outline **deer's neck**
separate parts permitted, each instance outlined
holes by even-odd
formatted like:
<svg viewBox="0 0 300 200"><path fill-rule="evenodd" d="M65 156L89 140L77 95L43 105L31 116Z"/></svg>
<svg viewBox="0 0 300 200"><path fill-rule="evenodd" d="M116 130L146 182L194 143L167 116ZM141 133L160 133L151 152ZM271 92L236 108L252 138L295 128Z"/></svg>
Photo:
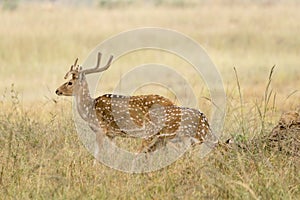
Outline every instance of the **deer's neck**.
<svg viewBox="0 0 300 200"><path fill-rule="evenodd" d="M78 83L77 93L75 96L76 104L78 112L82 119L86 120L84 121L88 121L93 120L91 119L95 117L94 103L94 99L90 96L88 85L85 78Z"/></svg>

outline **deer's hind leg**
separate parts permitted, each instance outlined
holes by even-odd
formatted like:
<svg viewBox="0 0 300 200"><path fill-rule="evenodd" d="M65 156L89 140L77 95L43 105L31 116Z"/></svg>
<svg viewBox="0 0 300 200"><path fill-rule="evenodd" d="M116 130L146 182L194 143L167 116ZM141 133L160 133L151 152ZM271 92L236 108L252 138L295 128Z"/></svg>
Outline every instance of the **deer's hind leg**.
<svg viewBox="0 0 300 200"><path fill-rule="evenodd" d="M150 153L156 151L158 149L164 147L162 146L166 146L166 139L162 137L156 136L154 136L143 140L142 143L142 144L139 150L139 153Z"/></svg>

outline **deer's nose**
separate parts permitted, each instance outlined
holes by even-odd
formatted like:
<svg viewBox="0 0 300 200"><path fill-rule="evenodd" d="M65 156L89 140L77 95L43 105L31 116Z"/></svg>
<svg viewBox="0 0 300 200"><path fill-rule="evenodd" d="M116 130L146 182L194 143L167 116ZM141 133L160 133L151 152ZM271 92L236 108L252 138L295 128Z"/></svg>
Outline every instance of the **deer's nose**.
<svg viewBox="0 0 300 200"><path fill-rule="evenodd" d="M57 89L55 92L57 95L61 95L63 93L61 92Z"/></svg>

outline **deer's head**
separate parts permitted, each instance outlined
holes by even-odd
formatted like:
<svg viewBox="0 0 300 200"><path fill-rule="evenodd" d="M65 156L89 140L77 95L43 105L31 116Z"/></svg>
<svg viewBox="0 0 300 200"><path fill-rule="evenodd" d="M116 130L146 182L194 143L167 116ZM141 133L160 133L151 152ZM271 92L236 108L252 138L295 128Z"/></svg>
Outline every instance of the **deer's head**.
<svg viewBox="0 0 300 200"><path fill-rule="evenodd" d="M56 94L59 95L67 96L71 96L75 94L74 92L76 89L74 88L78 87L78 83L81 81L79 79L81 68L78 64L77 66L78 59L78 57L75 61L75 62L71 67L71 68L66 74L64 78L67 79L70 75L71 77L71 79L63 84L56 90Z"/></svg>
<svg viewBox="0 0 300 200"><path fill-rule="evenodd" d="M107 70L112 62L113 56L110 56L109 60L107 64L101 68L100 67L100 63L102 54L99 51L98 55L96 67L89 69L82 70L82 69L83 68L78 65L77 66L78 58L76 59L74 64L72 65L70 69L66 74L64 78L67 79L71 75L71 79L63 84L56 90L56 94L60 96L73 96L77 94L79 90L86 86L85 75L93 73L100 72Z"/></svg>

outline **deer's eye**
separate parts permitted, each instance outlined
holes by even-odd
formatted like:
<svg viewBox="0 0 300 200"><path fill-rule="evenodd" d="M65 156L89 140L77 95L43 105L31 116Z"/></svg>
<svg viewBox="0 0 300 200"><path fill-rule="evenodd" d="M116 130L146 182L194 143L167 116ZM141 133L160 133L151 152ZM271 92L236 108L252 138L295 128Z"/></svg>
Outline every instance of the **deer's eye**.
<svg viewBox="0 0 300 200"><path fill-rule="evenodd" d="M68 82L68 85L73 85L73 83L72 82Z"/></svg>

